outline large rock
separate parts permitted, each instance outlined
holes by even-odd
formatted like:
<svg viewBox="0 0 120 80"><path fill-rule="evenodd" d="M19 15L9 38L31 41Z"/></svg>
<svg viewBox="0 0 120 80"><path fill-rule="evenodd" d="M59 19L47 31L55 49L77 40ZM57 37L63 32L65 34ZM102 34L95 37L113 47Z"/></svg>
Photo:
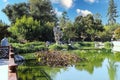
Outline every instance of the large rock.
<svg viewBox="0 0 120 80"><path fill-rule="evenodd" d="M19 55L15 55L15 61L24 61L25 60L23 56Z"/></svg>

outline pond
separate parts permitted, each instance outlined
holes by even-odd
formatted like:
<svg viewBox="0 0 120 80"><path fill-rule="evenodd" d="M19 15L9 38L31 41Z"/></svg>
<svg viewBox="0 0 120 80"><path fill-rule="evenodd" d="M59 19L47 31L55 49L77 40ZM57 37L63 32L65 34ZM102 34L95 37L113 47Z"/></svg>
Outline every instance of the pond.
<svg viewBox="0 0 120 80"><path fill-rule="evenodd" d="M120 75L119 77L120 71L120 53L114 53L109 49L103 49L101 50L78 50L72 51L76 54L83 58L86 58L86 60L78 63L74 65L66 67L53 67L43 66L39 66L36 60L26 61L28 62L24 63L18 67L18 74L19 80L120 80ZM49 75L44 74L44 72L48 74Z"/></svg>

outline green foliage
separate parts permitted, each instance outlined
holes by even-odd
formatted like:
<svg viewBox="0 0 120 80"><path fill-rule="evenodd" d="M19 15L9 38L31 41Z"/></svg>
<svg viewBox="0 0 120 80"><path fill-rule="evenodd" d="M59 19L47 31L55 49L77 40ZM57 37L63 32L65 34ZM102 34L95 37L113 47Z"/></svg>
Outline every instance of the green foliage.
<svg viewBox="0 0 120 80"><path fill-rule="evenodd" d="M114 35L114 31L118 28L119 28L120 24L115 24L111 25L108 25L104 26L104 31L102 32L98 32L98 34L100 41L105 41L103 42L107 41L111 41L111 39L115 37L112 36Z"/></svg>
<svg viewBox="0 0 120 80"><path fill-rule="evenodd" d="M10 37L8 37L8 42L11 43L17 43L19 41L17 39Z"/></svg>
<svg viewBox="0 0 120 80"><path fill-rule="evenodd" d="M115 0L109 0L109 4L107 16L108 16L108 24L112 24L116 23L116 18L118 17L117 12L117 7L114 1Z"/></svg>
<svg viewBox="0 0 120 80"><path fill-rule="evenodd" d="M84 47L85 46L90 47L94 46L94 42L79 42L80 45Z"/></svg>
<svg viewBox="0 0 120 80"><path fill-rule="evenodd" d="M23 58L26 60L35 60L36 58L34 54L36 53L28 53L26 54L20 54L25 57Z"/></svg>
<svg viewBox="0 0 120 80"><path fill-rule="evenodd" d="M99 32L102 32L104 30L103 27L102 22L99 18L95 18L91 15L90 14L84 17L82 16L78 16L75 20L74 25L76 28L76 32L78 40L82 39L84 41L86 39L88 41L92 40L93 41L96 39L94 38L99 36L96 34Z"/></svg>
<svg viewBox="0 0 120 80"><path fill-rule="evenodd" d="M52 9L52 5L50 1L51 0L28 0L28 3L23 3L15 4L11 5L11 4L6 6L4 10L3 8L3 11L8 17L12 24L12 29L10 31L13 35L11 37L16 40L18 40L22 42L26 42L27 40L31 41L35 40L44 41L52 41L54 40L53 35L53 28L57 20L56 15L54 12L53 7Z"/></svg>
<svg viewBox="0 0 120 80"><path fill-rule="evenodd" d="M57 20L56 16L52 7L52 5L50 1L51 0L29 0L30 5L30 9L31 15L34 19L40 20L42 25L43 25L47 22L55 22Z"/></svg>
<svg viewBox="0 0 120 80"><path fill-rule="evenodd" d="M7 29L9 27L7 25L0 20L0 40L6 36L9 36L10 34Z"/></svg>
<svg viewBox="0 0 120 80"><path fill-rule="evenodd" d="M54 41L54 36L53 32L54 22L46 22L43 27L43 30L41 32L42 36L41 34L40 39L42 41Z"/></svg>
<svg viewBox="0 0 120 80"><path fill-rule="evenodd" d="M49 48L51 50L62 50L63 48L61 45L57 44L52 44L54 45L50 45Z"/></svg>
<svg viewBox="0 0 120 80"><path fill-rule="evenodd" d="M105 42L104 44L105 48L111 48L112 47L112 43L110 42Z"/></svg>
<svg viewBox="0 0 120 80"><path fill-rule="evenodd" d="M17 55L17 53L21 54L26 53L30 53L38 51L44 50L48 49L45 47L45 43L43 42L30 42L25 44L15 43L11 43L11 45L15 48L15 52Z"/></svg>
<svg viewBox="0 0 120 80"><path fill-rule="evenodd" d="M18 70L18 80L41 80L39 79L44 80L51 80L50 76L49 78L48 75L47 73L46 75L46 73L42 68L37 66L38 67L34 67L28 66L30 67L24 66L19 66L17 72ZM34 61L34 63L35 63L35 62Z"/></svg>
<svg viewBox="0 0 120 80"><path fill-rule="evenodd" d="M65 27L68 27L66 25L68 21L68 18L67 13L68 12L64 11L63 10L62 15L59 19L60 23L60 27L64 30Z"/></svg>
<svg viewBox="0 0 120 80"><path fill-rule="evenodd" d="M114 61L120 61L120 57L119 59L120 55L120 52L116 52L115 54L114 52L114 58L112 58L116 60Z"/></svg>
<svg viewBox="0 0 120 80"><path fill-rule="evenodd" d="M29 4L27 3L21 3L12 5L8 4L5 8L5 9L2 10L7 16L12 23L15 23L17 18L19 19L24 15L29 16L30 15L29 12Z"/></svg>
<svg viewBox="0 0 120 80"><path fill-rule="evenodd" d="M76 49L80 49L82 47L80 43L76 42L74 45L75 50Z"/></svg>
<svg viewBox="0 0 120 80"><path fill-rule="evenodd" d="M68 41L68 43L72 40L77 37L76 32L76 31L75 27L74 27L72 22L70 21L66 21L66 25L63 29L63 39L64 41Z"/></svg>
<svg viewBox="0 0 120 80"><path fill-rule="evenodd" d="M53 44L49 46L49 49L52 50L59 50L57 51L62 50L72 50L76 49L74 46L66 44L60 44L62 45L57 44Z"/></svg>
<svg viewBox="0 0 120 80"><path fill-rule="evenodd" d="M11 25L13 26L9 28L9 31L14 35L12 36L16 36L19 41L26 40L31 41L36 40L40 40L40 36L42 35L41 32L43 29L43 28L44 27L40 26L40 22L36 20L32 20L34 19L32 17L28 17L28 18L25 16L24 15L21 19L17 19L15 24Z"/></svg>
<svg viewBox="0 0 120 80"><path fill-rule="evenodd" d="M117 28L114 32L115 37L116 39L120 39L120 28Z"/></svg>

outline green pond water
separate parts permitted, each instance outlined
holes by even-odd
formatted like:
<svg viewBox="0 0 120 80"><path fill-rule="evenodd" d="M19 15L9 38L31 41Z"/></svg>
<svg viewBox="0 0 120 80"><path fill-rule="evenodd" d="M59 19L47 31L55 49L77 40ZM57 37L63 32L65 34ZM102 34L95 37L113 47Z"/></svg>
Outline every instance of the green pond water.
<svg viewBox="0 0 120 80"><path fill-rule="evenodd" d="M22 65L18 66L18 74L19 80L120 80L120 53L117 52L117 53L112 52L110 49L104 49L100 50L80 50L72 51L73 53L78 55L82 58L86 58L86 60L84 61L82 61L71 66L65 67L53 67L43 66L39 66L36 60L30 60L23 63ZM48 74L46 76L44 73L44 72Z"/></svg>

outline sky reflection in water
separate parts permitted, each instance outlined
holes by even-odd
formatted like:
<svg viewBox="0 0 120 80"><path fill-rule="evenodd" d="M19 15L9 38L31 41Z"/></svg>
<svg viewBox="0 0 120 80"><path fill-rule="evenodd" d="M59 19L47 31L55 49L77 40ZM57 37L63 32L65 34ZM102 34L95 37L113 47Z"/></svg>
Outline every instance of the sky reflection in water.
<svg viewBox="0 0 120 80"><path fill-rule="evenodd" d="M104 59L103 63L102 61L102 66L97 68L94 67L94 70L92 74L91 74L85 70L79 70L75 68L77 67L73 66L69 67L66 69L61 69L59 73L58 71L56 74L53 73L53 74L50 74L53 75L54 74L54 75L54 76L50 76L53 77L53 80L120 80L120 75L119 77L120 71L120 67L119 69L120 65L120 62L114 62L110 61L112 60ZM112 66L111 64L112 63Z"/></svg>

